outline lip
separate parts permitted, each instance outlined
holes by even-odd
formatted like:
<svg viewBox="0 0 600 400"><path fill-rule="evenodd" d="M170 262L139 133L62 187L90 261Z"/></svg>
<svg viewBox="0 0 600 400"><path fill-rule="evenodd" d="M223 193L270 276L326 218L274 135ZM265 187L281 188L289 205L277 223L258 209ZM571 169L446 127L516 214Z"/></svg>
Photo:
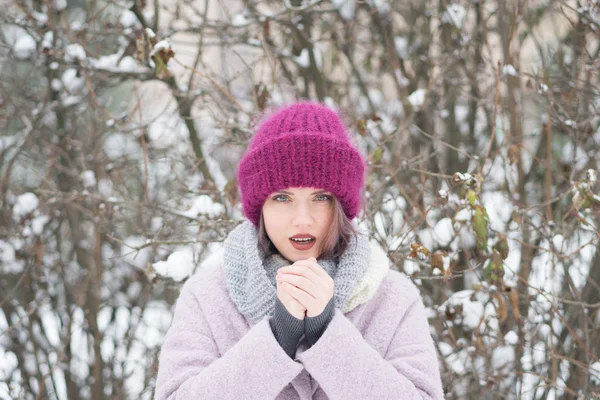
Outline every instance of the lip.
<svg viewBox="0 0 600 400"><path fill-rule="evenodd" d="M291 237L292 238L302 239L309 238L315 239L315 237L313 235L305 233L301 233L303 234L297 234Z"/></svg>
<svg viewBox="0 0 600 400"><path fill-rule="evenodd" d="M295 242L290 238L289 240L292 246L297 250L301 251L305 251L309 250L315 245L316 241L317 240L314 240L308 243L299 243ZM294 236L295 238L300 236ZM306 236L309 237L311 236Z"/></svg>

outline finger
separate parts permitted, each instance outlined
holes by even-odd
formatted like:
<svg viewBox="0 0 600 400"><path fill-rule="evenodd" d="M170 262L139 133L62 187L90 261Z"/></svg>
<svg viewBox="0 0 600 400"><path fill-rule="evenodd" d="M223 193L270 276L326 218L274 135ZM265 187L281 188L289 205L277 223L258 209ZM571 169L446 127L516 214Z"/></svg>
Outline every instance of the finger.
<svg viewBox="0 0 600 400"><path fill-rule="evenodd" d="M318 265L317 261L315 257L311 257L307 259L299 260L292 264L293 265L303 265L308 267L309 266L313 265L318 266Z"/></svg>
<svg viewBox="0 0 600 400"><path fill-rule="evenodd" d="M306 309L313 308L314 302L315 304L315 299L307 293L291 284L284 282L282 287L287 291L289 295L303 305Z"/></svg>
<svg viewBox="0 0 600 400"><path fill-rule="evenodd" d="M308 261L306 265L311 270L318 276L322 277L326 276L330 276L329 275L325 270L325 269L318 264L316 258L312 257L311 257L306 261Z"/></svg>
<svg viewBox="0 0 600 400"><path fill-rule="evenodd" d="M319 265L316 263L316 259L313 257L309 258L311 259L298 261L290 266L284 267L279 269L277 273L289 273L297 275L301 275L306 277L318 286L318 282L327 281L331 281L332 279L328 273Z"/></svg>
<svg viewBox="0 0 600 400"><path fill-rule="evenodd" d="M308 265L300 264L294 265L288 266L280 268L277 272L279 276L279 274L290 274L294 275L303 276L310 280L310 281L314 282L318 281L319 277Z"/></svg>
<svg viewBox="0 0 600 400"><path fill-rule="evenodd" d="M282 274L276 278L277 280L283 282L287 282L303 290L309 294L314 298L316 298L319 290L318 286L314 283L305 277L296 275L288 274Z"/></svg>
<svg viewBox="0 0 600 400"><path fill-rule="evenodd" d="M295 262L289 266L283 268L285 272L285 268L294 267L302 267L303 269L307 269L313 272L318 276L320 276L327 273L317 262L316 258L312 257L308 259L300 260Z"/></svg>

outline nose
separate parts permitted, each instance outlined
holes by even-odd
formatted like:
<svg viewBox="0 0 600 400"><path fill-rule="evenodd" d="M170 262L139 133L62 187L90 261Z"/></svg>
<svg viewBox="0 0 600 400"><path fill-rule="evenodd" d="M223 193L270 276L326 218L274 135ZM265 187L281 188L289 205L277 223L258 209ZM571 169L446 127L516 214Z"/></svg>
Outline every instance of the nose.
<svg viewBox="0 0 600 400"><path fill-rule="evenodd" d="M293 225L298 226L311 226L314 221L310 208L308 205L302 203L298 203L295 208L293 217L292 221Z"/></svg>

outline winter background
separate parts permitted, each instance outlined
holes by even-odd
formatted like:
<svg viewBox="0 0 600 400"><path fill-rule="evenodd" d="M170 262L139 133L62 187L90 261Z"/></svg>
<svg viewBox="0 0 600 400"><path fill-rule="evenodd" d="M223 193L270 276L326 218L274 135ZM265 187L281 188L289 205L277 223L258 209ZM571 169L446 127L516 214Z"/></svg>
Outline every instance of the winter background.
<svg viewBox="0 0 600 400"><path fill-rule="evenodd" d="M357 145L368 160L367 204L356 223L386 248L395 268L409 275L422 290L448 399L600 399L600 186L597 182L600 157L600 2L587 0L347 0L238 1L234 0L0 0L0 44L0 399L152 399L161 340L169 326L181 283L218 257L226 234L243 219L234 171L263 109L303 98L317 100L342 111Z"/></svg>

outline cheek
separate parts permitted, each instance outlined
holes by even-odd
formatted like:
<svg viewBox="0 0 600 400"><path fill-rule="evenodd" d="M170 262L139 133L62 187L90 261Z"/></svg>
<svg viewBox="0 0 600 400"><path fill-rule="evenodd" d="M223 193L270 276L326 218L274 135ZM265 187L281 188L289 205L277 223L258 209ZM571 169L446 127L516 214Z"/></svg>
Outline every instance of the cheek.
<svg viewBox="0 0 600 400"><path fill-rule="evenodd" d="M333 210L323 210L320 215L319 217L319 221L321 221L321 226L324 231L328 231L333 223Z"/></svg>
<svg viewBox="0 0 600 400"><path fill-rule="evenodd" d="M277 232L282 224L283 219L280 212L270 207L263 207L263 220L265 228L270 237L272 233Z"/></svg>
<svg viewBox="0 0 600 400"><path fill-rule="evenodd" d="M328 206L330 207L324 207L320 210L321 214L323 220L329 221L329 222L333 220L334 212L334 210L332 206Z"/></svg>

